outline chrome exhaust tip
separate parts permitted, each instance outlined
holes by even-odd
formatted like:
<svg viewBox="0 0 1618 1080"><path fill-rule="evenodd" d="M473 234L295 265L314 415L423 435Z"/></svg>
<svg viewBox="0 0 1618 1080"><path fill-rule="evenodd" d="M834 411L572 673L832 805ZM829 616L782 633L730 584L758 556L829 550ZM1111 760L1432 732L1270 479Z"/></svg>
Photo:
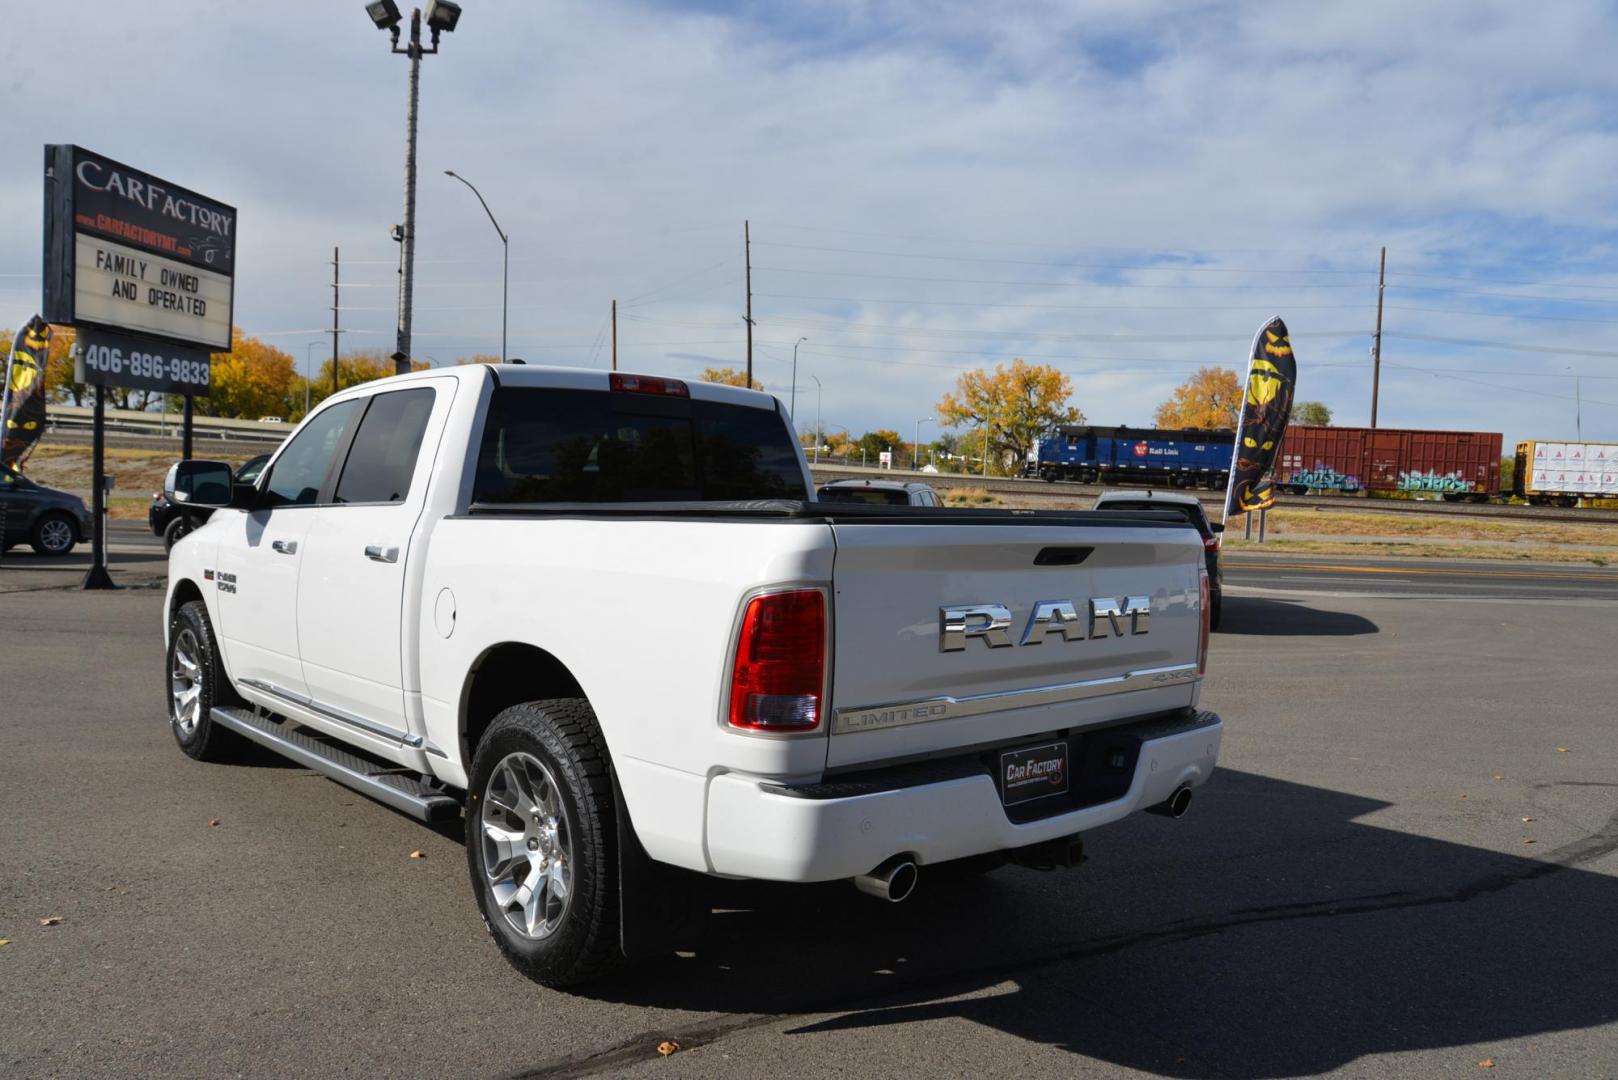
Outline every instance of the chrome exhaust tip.
<svg viewBox="0 0 1618 1080"><path fill-rule="evenodd" d="M1183 818L1188 811L1192 800L1192 789L1188 786L1181 786L1168 799L1147 809L1148 812L1176 819Z"/></svg>
<svg viewBox="0 0 1618 1080"><path fill-rule="evenodd" d="M881 900L893 903L902 902L913 893L919 878L919 869L913 861L903 856L896 856L866 874L859 875L851 879L855 887L860 891Z"/></svg>

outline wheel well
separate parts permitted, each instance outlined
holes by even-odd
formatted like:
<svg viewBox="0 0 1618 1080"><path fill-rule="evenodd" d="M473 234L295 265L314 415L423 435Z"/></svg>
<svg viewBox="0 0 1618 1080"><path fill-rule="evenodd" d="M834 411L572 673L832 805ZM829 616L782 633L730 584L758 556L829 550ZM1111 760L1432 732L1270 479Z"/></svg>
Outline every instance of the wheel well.
<svg viewBox="0 0 1618 1080"><path fill-rule="evenodd" d="M170 621L181 606L194 600L204 600L199 587L189 579L185 579L177 584L172 593L169 610Z"/></svg>
<svg viewBox="0 0 1618 1080"><path fill-rule="evenodd" d="M564 664L551 654L535 646L519 643L505 643L486 651L470 673L463 697L461 732L462 761L470 767L471 758L484 731L503 709L521 702L553 698L586 697L581 686Z"/></svg>

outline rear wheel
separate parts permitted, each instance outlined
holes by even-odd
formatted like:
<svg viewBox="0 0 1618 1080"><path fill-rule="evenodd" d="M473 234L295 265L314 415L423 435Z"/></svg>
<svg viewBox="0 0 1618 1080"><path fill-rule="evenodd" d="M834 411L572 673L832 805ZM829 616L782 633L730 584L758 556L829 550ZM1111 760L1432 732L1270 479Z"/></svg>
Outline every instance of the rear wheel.
<svg viewBox="0 0 1618 1080"><path fill-rule="evenodd" d="M238 734L214 724L210 714L215 705L235 704L239 702L223 671L216 640L203 600L194 600L180 606L171 619L167 660L167 686L171 729L182 752L197 760L218 761L235 758L246 745Z"/></svg>
<svg viewBox="0 0 1618 1080"><path fill-rule="evenodd" d="M566 987L601 976L621 962L615 814L607 751L589 704L582 699L555 699L515 705L498 715L479 744L472 763L466 847L472 886L487 928L508 960L525 974L548 987Z"/></svg>
<svg viewBox="0 0 1618 1080"><path fill-rule="evenodd" d="M33 529L30 544L36 553L43 556L56 556L68 554L77 542L76 530L72 521L66 514L53 513L42 516L36 523Z"/></svg>

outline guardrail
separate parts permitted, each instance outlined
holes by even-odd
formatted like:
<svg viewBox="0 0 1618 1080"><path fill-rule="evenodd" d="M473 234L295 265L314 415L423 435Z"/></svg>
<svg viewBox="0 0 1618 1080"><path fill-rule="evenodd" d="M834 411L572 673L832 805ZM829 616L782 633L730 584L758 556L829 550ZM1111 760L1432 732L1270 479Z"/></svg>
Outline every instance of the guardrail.
<svg viewBox="0 0 1618 1080"><path fill-rule="evenodd" d="M192 419L194 437L247 442L280 443L294 428L290 423L243 420L196 416ZM107 432L162 438L180 438L183 421L179 414L109 408L104 411ZM50 405L47 415L48 430L72 432L93 430L93 408L78 406Z"/></svg>

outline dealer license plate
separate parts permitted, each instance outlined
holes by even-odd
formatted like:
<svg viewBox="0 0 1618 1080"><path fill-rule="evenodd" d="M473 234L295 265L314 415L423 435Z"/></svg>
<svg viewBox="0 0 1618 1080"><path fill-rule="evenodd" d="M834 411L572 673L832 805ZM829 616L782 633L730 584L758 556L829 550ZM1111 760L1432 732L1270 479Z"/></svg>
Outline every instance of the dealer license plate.
<svg viewBox="0 0 1618 1080"><path fill-rule="evenodd" d="M1004 804L1010 806L1041 798L1064 794L1069 790L1069 769L1068 746L1065 741L1002 752L1000 756L1000 785Z"/></svg>

